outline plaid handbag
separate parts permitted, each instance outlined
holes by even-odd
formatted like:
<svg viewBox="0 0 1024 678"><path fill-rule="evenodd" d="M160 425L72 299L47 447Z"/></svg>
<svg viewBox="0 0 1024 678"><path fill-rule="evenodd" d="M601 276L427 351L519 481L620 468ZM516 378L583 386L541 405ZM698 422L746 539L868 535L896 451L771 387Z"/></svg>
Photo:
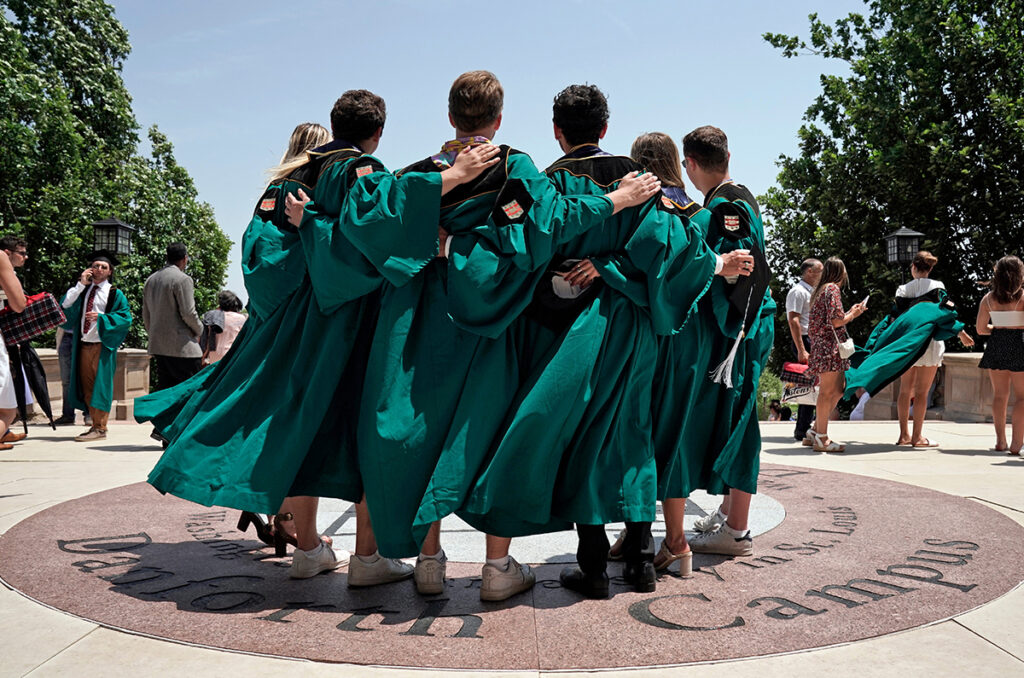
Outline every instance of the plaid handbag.
<svg viewBox="0 0 1024 678"><path fill-rule="evenodd" d="M808 365L799 363L785 362L779 379L785 384L790 384L800 386L814 386L817 380L816 377L808 373Z"/></svg>
<svg viewBox="0 0 1024 678"><path fill-rule="evenodd" d="M37 294L26 297L26 307L23 312L17 313L6 307L0 310L0 332L6 346L15 345L38 336L47 331L64 323L66 319L63 309L52 294L47 292Z"/></svg>

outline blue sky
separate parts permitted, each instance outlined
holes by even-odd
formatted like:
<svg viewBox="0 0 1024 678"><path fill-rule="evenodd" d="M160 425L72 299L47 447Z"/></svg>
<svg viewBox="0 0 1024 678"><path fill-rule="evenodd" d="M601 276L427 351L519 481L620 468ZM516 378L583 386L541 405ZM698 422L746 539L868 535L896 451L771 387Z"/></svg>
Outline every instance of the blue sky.
<svg viewBox="0 0 1024 678"><path fill-rule="evenodd" d="M329 126L329 110L335 99L346 89L368 88L385 97L389 118L377 156L394 170L433 153L452 135L447 119L447 92L454 77L467 70L488 69L497 74L505 89L505 120L496 140L527 151L542 168L560 155L551 130L551 99L565 85L584 81L598 85L609 97L612 119L603 145L609 152L627 154L633 139L642 132L665 131L677 141L697 125L716 124L729 134L733 177L759 195L775 182L778 154L794 154L803 113L820 91L820 74L845 72L845 63L813 57L785 59L759 36L765 32L807 35L811 12L828 21L866 8L862 0L763 2L523 1L511 3L465 2L461 0L275 3L235 0L154 2L150 0L113 1L118 18L130 33L132 51L122 72L142 129L156 123L173 141L176 158L194 177L201 199L211 204L221 227L235 243L226 286L245 297L238 261L239 241L264 185L264 170L278 162L293 126L308 120Z"/></svg>

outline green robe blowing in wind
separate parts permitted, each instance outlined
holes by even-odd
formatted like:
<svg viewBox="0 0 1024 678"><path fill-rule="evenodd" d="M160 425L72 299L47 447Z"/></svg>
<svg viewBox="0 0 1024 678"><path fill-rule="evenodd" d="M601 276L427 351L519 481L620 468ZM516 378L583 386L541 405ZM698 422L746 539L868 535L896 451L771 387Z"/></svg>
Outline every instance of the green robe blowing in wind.
<svg viewBox="0 0 1024 678"><path fill-rule="evenodd" d="M431 524L459 508L520 386L516 349L518 345L517 319L559 243L604 220L612 213L612 201L598 195L564 199L525 154L502 145L498 163L475 179L442 197L439 225L452 235L449 257L436 259L404 286L385 285L363 391L359 430L359 466L364 478L367 503L380 553L391 558L416 555ZM398 174L439 172L446 164L438 156L417 163Z"/></svg>
<svg viewBox="0 0 1024 678"><path fill-rule="evenodd" d="M858 389L863 388L873 396L909 369L928 348L932 340L942 341L956 336L965 326L959 321L955 307L945 290L939 289L916 299L898 298L896 306L873 330L865 345L854 357L852 362L855 366L847 370L844 397L854 398Z"/></svg>
<svg viewBox="0 0 1024 678"><path fill-rule="evenodd" d="M171 443L148 478L157 489L203 504L274 513L288 495L326 496L358 501L363 493L355 456L355 413L376 312L382 267L397 281L402 270L416 270L432 259L437 243L436 218L440 197L440 177L417 175L398 180L375 159L339 139L311 153L311 163L262 198L243 241L246 254L243 264L256 323L245 328L226 357L216 364L165 430ZM280 212L286 194L304 185L315 192L296 238ZM391 237L404 260L385 257L369 260L346 238L348 233L375 243ZM137 400L140 418L159 417L159 393ZM428 243L417 261L412 246ZM425 232L426 238L406 237Z"/></svg>
<svg viewBox="0 0 1024 678"><path fill-rule="evenodd" d="M527 311L517 344L521 376L519 393L487 462L458 515L475 527L500 536L515 536L570 527L572 523L598 525L619 521L651 521L655 518L656 474L651 438L651 385L657 353L656 334L669 334L680 329L711 282L715 271L716 257L702 244L700 231L665 208L659 198L623 211L559 246L553 267L541 278L533 305ZM545 171L564 195L602 195L614 189L620 176L640 168L629 158L608 155L593 144L576 148ZM602 277L574 301L567 301L554 292L556 272L582 258L590 258Z"/></svg>

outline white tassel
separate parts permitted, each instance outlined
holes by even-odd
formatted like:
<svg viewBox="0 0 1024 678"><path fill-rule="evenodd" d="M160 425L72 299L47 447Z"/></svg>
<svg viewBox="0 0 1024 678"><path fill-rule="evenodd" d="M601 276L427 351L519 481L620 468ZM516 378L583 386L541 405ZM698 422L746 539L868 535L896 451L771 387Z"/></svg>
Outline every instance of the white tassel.
<svg viewBox="0 0 1024 678"><path fill-rule="evenodd" d="M741 330L730 351L726 359L713 370L709 373L712 381L716 383L724 384L727 389L733 388L732 377L732 372L739 346L745 336L745 331Z"/></svg>
<svg viewBox="0 0 1024 678"><path fill-rule="evenodd" d="M733 388L732 373L738 349L745 336L745 327L741 327L741 330L733 344L731 349L725 360L709 373L709 375L714 383L721 383L728 389ZM751 288L747 299L743 316L744 322L747 316L752 298L753 288Z"/></svg>

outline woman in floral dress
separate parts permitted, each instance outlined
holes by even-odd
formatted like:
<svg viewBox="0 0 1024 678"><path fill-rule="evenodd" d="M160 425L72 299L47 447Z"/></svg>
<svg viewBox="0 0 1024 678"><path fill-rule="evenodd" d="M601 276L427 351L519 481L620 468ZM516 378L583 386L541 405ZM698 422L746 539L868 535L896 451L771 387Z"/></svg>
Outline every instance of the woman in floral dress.
<svg viewBox="0 0 1024 678"><path fill-rule="evenodd" d="M838 344L848 338L846 325L865 311L866 307L863 303L854 304L849 311L843 311L840 290L848 281L845 265L839 257L831 257L825 262L820 281L812 294L809 324L809 336L811 347L809 358L809 371L819 377L819 392L816 404L816 422L808 432L815 450L827 452L843 452L846 446L829 439L827 431L830 414L841 398L845 387L845 372L849 367L849 360L840 357Z"/></svg>

